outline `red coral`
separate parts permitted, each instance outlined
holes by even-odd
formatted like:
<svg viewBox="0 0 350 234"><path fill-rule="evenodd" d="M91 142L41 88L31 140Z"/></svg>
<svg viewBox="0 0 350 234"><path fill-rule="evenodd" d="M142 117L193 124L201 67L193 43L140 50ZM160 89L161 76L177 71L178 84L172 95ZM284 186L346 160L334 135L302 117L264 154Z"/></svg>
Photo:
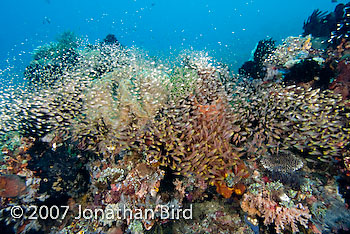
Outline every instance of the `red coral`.
<svg viewBox="0 0 350 234"><path fill-rule="evenodd" d="M215 183L216 189L216 191L224 197L226 198L230 198L234 190L233 188L230 188L226 186L226 183L217 182Z"/></svg>
<svg viewBox="0 0 350 234"><path fill-rule="evenodd" d="M335 80L330 86L330 89L334 90L336 93L340 93L342 95L343 99L348 99L350 94L350 63L348 63L348 62L344 60L340 62L339 63L337 67L338 75Z"/></svg>
<svg viewBox="0 0 350 234"><path fill-rule="evenodd" d="M342 95L343 99L349 99L350 95L350 65L348 59L349 61L350 53L350 42L343 39L336 49L331 49L327 52L329 56L327 60L331 64L331 68L336 71L337 75L335 79L331 84L329 88Z"/></svg>
<svg viewBox="0 0 350 234"><path fill-rule="evenodd" d="M3 175L1 176L0 177L0 196L9 198L12 197L16 197L24 194L25 190L26 190L26 186L25 184L19 176L15 175Z"/></svg>

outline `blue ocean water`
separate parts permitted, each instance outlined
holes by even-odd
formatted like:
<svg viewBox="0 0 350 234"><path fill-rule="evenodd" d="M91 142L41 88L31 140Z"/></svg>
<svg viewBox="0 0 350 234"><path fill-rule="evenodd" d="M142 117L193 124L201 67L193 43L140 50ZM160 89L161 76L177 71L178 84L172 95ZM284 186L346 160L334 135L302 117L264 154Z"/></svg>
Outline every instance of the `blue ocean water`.
<svg viewBox="0 0 350 234"><path fill-rule="evenodd" d="M91 0L39 0L27 1L23 0L11 1L2 0L0 4L1 8L0 21L0 72L12 67L20 74L31 59L30 53L38 46L54 40L59 33L70 30L92 43L103 38L109 33L113 33L123 45L140 47L148 51L152 55L168 55L179 52L183 49L206 50L214 57L226 63L236 71L250 56L251 51L259 40L270 37L278 41L292 35L299 36L302 32L302 26L305 19L317 8L323 11L332 11L337 4L329 0L302 0L288 1L272 0L268 1L258 0L225 0L219 1L183 0L171 1L149 0L126 0L122 1L108 0L95 1Z"/></svg>

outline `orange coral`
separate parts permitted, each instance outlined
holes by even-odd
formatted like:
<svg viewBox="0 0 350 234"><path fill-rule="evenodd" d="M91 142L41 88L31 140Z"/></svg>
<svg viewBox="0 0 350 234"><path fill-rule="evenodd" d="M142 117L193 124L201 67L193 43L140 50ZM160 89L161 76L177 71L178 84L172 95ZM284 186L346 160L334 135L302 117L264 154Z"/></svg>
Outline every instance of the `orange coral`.
<svg viewBox="0 0 350 234"><path fill-rule="evenodd" d="M236 184L233 189L234 189L235 194L239 195L243 195L244 191L245 193L246 187L245 185L240 183L241 184Z"/></svg>
<svg viewBox="0 0 350 234"><path fill-rule="evenodd" d="M217 109L217 104L218 104L222 101L219 99L215 101L214 104L208 105L202 105L197 102L197 100L195 100L195 106L199 106L198 107L199 112L203 114L208 118L215 115L219 114L219 111Z"/></svg>
<svg viewBox="0 0 350 234"><path fill-rule="evenodd" d="M215 184L217 193L221 194L222 196L226 198L230 198L234 190L233 188L229 188L225 183L220 182L216 182Z"/></svg>

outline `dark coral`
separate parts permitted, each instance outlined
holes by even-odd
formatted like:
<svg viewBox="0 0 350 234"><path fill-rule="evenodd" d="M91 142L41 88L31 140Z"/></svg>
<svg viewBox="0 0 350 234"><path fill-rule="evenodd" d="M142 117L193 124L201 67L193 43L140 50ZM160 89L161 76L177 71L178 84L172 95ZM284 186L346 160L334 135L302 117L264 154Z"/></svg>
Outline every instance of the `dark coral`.
<svg viewBox="0 0 350 234"><path fill-rule="evenodd" d="M350 30L350 3L345 4L347 5L342 4L338 4L334 12L336 20L336 28L332 31L330 40L329 41L335 46L339 44L343 39L348 40L349 40Z"/></svg>
<svg viewBox="0 0 350 234"><path fill-rule="evenodd" d="M246 76L251 77L255 79L263 78L266 72L263 66L260 65L254 61L248 61L244 63L239 70L239 74Z"/></svg>
<svg viewBox="0 0 350 234"><path fill-rule="evenodd" d="M328 88L331 80L334 76L334 72L333 71L328 64L323 65L319 65L318 62L310 58L306 59L300 60L300 62L296 64L285 74L284 79L286 82L305 83L311 82L314 87Z"/></svg>
<svg viewBox="0 0 350 234"><path fill-rule="evenodd" d="M55 150L51 150L47 144L40 141L36 141L35 145L27 152L33 156L28 166L31 170L36 171L40 177L44 180L40 187L40 191L44 193L45 192L58 200L63 197L77 197L87 191L87 187L89 183L89 174L84 165L84 157L78 157L77 155L81 153L66 145L61 146Z"/></svg>
<svg viewBox="0 0 350 234"><path fill-rule="evenodd" d="M259 64L262 63L266 56L272 53L275 47L275 42L271 37L270 39L266 39L262 40L259 41L256 49L254 53L254 61Z"/></svg>
<svg viewBox="0 0 350 234"><path fill-rule="evenodd" d="M338 176L340 177L337 180L339 187L339 193L341 194L345 201L348 206L350 206L350 186L349 188L350 180L350 176L349 176L344 173Z"/></svg>
<svg viewBox="0 0 350 234"><path fill-rule="evenodd" d="M308 18L304 23L303 27L304 31L302 35L305 36L310 34L314 37L322 37L329 38L328 42L330 42L332 46L336 46L340 43L343 38L348 39L350 31L350 3L345 4L338 4L333 12L329 13L320 11L318 8Z"/></svg>
<svg viewBox="0 0 350 234"><path fill-rule="evenodd" d="M115 35L113 34L109 34L103 39L103 43L107 45L112 45L114 44L119 45L119 43Z"/></svg>
<svg viewBox="0 0 350 234"><path fill-rule="evenodd" d="M271 171L273 172L269 172L268 174L272 181L279 181L283 184L288 186L295 190L299 190L305 179L305 174L298 171L285 173L278 171Z"/></svg>
<svg viewBox="0 0 350 234"><path fill-rule="evenodd" d="M327 12L323 12L318 9L317 9L313 11L313 12L304 23L303 30L304 28L303 36L306 36L310 34L314 37L328 37L330 36L332 31L335 30L336 26L336 22L335 15L332 13L327 14Z"/></svg>
<svg viewBox="0 0 350 234"><path fill-rule="evenodd" d="M275 42L274 40L270 38L271 39L267 39L261 40L259 41L254 53L254 57L253 61L248 61L243 64L239 70L239 74L256 79L260 79L265 77L266 73L266 68L263 64L264 59L270 54L271 54L275 47Z"/></svg>
<svg viewBox="0 0 350 234"><path fill-rule="evenodd" d="M303 82L304 83L309 82L313 80L319 75L320 69L320 65L315 61L311 59L305 59L294 65L284 77L285 81L289 81L287 82L293 81L297 83Z"/></svg>

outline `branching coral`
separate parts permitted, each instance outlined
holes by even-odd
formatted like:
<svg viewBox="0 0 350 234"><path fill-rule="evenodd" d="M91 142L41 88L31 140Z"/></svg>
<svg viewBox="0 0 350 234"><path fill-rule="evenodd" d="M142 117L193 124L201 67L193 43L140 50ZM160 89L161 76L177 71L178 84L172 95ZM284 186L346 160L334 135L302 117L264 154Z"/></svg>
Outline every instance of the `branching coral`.
<svg viewBox="0 0 350 234"><path fill-rule="evenodd" d="M158 194L160 183L164 176L164 172L158 168L152 167L144 163L135 164L131 161L126 161L130 158L120 161L118 165L109 165L106 163L101 163L97 162L91 163L92 171L91 179L94 189L99 192L95 194L94 200L95 206L106 206L107 208L120 207L120 220L127 220L128 225L139 218L135 217L126 217L122 216L124 209L128 209L132 210L134 214L139 210L151 209L155 212L158 211L161 200ZM155 222L156 217L148 219L147 217L142 216L142 223L146 230L150 230ZM114 220L103 218L101 220L105 225L110 226ZM129 167L125 165L129 163ZM129 226L130 229L133 226Z"/></svg>
<svg viewBox="0 0 350 234"><path fill-rule="evenodd" d="M263 186L256 190L252 193L251 191L245 194L241 205L242 209L250 215L254 216L256 215L260 216L264 218L264 224L267 225L274 223L276 232L280 233L288 227L286 226L290 226L293 232L298 232L299 230L297 226L298 222L302 225L307 228L308 222L311 216L307 207L305 207L300 203L294 206L288 207L281 205L272 198L272 194L273 190L266 188L268 187Z"/></svg>

